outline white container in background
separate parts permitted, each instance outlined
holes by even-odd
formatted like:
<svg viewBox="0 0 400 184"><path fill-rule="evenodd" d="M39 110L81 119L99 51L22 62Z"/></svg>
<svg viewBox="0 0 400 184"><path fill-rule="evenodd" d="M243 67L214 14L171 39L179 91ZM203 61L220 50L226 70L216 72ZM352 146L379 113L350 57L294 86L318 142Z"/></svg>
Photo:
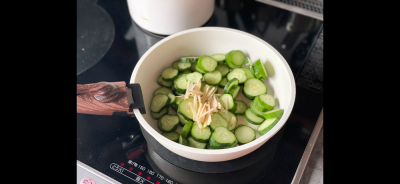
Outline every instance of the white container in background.
<svg viewBox="0 0 400 184"><path fill-rule="evenodd" d="M199 27L205 24L211 17L214 10L215 0L127 0L127 2L130 14L135 23L139 25L143 29L156 34L165 35L169 35L188 29Z"/></svg>

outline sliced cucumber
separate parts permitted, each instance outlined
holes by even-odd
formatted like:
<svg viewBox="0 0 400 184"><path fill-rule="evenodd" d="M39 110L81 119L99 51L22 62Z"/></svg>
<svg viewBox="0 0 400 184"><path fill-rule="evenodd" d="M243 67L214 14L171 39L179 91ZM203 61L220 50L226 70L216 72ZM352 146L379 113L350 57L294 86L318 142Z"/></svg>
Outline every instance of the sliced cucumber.
<svg viewBox="0 0 400 184"><path fill-rule="evenodd" d="M246 110L245 115L245 119L250 123L255 125L259 125L266 119L262 118L261 118L257 116L251 111L250 112L250 108Z"/></svg>
<svg viewBox="0 0 400 184"><path fill-rule="evenodd" d="M215 130L212 134L210 140L210 145L211 149L220 149L233 147L237 145L237 141L236 136L225 127L220 126L215 129Z"/></svg>
<svg viewBox="0 0 400 184"><path fill-rule="evenodd" d="M181 113L182 116L187 120L193 120L193 114L189 107L189 103L194 104L193 97L189 97L189 98L185 100L183 98L181 101L178 107L178 112Z"/></svg>
<svg viewBox="0 0 400 184"><path fill-rule="evenodd" d="M254 75L253 77L253 75L249 69L247 68L242 68L245 72L245 74L247 78L247 79L256 78Z"/></svg>
<svg viewBox="0 0 400 184"><path fill-rule="evenodd" d="M257 60L254 65L254 69L256 77L259 79L263 79L268 77L265 67L261 62L260 60Z"/></svg>
<svg viewBox="0 0 400 184"><path fill-rule="evenodd" d="M204 74L208 72L206 71L205 71L200 68L199 67L196 63L195 67L195 71L200 72L198 73Z"/></svg>
<svg viewBox="0 0 400 184"><path fill-rule="evenodd" d="M162 75L160 75L157 80L157 82L160 86L165 87L172 87L173 83L173 81L166 81L160 76Z"/></svg>
<svg viewBox="0 0 400 184"><path fill-rule="evenodd" d="M181 57L180 60L182 62L187 62L192 63L197 62L197 61L199 57Z"/></svg>
<svg viewBox="0 0 400 184"><path fill-rule="evenodd" d="M177 114L179 121L180 125L183 127L188 123L186 122L191 121L186 119L185 119L181 113L179 112L177 112Z"/></svg>
<svg viewBox="0 0 400 184"><path fill-rule="evenodd" d="M193 121L189 121L191 120L187 121L187 122L182 129L181 134L184 138L190 137L189 136L193 125Z"/></svg>
<svg viewBox="0 0 400 184"><path fill-rule="evenodd" d="M191 65L191 63L185 62L178 62L178 71L184 71L188 69L190 69Z"/></svg>
<svg viewBox="0 0 400 184"><path fill-rule="evenodd" d="M168 115L168 114L163 116L157 121L157 125L159 129L163 132L169 133L170 132L174 132L177 128L179 124L179 121L178 116L172 115Z"/></svg>
<svg viewBox="0 0 400 184"><path fill-rule="evenodd" d="M178 142L179 138L180 135L176 132L171 132L169 133L163 132L162 135L167 138L175 142Z"/></svg>
<svg viewBox="0 0 400 184"><path fill-rule="evenodd" d="M255 98L251 103L255 104L253 106L254 109L255 107L255 110L263 112L267 111L267 109L259 103L259 100L260 96L256 96Z"/></svg>
<svg viewBox="0 0 400 184"><path fill-rule="evenodd" d="M233 69L234 68L238 68L242 66L240 66L234 65L232 62L232 54L235 50L232 51L226 54L225 59L225 61L228 67Z"/></svg>
<svg viewBox="0 0 400 184"><path fill-rule="evenodd" d="M234 133L238 141L239 146L240 145L248 143L254 140L255 140L256 136L255 130L249 126L244 125L237 128L236 127L235 133Z"/></svg>
<svg viewBox="0 0 400 184"><path fill-rule="evenodd" d="M176 102L175 102L178 106L180 103L181 99L183 99L183 97L181 95L180 97L176 97Z"/></svg>
<svg viewBox="0 0 400 184"><path fill-rule="evenodd" d="M174 86L176 90L177 88L178 92L185 93L187 86L187 84L186 75L189 75L187 74L182 74L174 80Z"/></svg>
<svg viewBox="0 0 400 184"><path fill-rule="evenodd" d="M204 55L200 57L197 62L197 66L202 70L207 72L211 72L214 71L218 64L216 60L212 57L205 55Z"/></svg>
<svg viewBox="0 0 400 184"><path fill-rule="evenodd" d="M221 53L212 55L210 56L213 57L218 63L219 64L224 64L225 62L225 54L219 54Z"/></svg>
<svg viewBox="0 0 400 184"><path fill-rule="evenodd" d="M171 93L170 93L167 95L170 99L170 104L175 104L176 100L176 98L174 94L173 94L171 89Z"/></svg>
<svg viewBox="0 0 400 184"><path fill-rule="evenodd" d="M172 103L171 105L170 103L170 108L171 106L173 110L174 109L176 112L178 109L178 105L176 103Z"/></svg>
<svg viewBox="0 0 400 184"><path fill-rule="evenodd" d="M157 95L158 94L162 94L169 95L167 94L172 93L172 90L170 88L164 87L160 87L158 88L153 92L153 96Z"/></svg>
<svg viewBox="0 0 400 184"><path fill-rule="evenodd" d="M153 119L158 120L159 119L166 114L168 114L169 111L168 108L165 108L165 109L158 113L154 112L151 112L151 115Z"/></svg>
<svg viewBox="0 0 400 184"><path fill-rule="evenodd" d="M195 84L197 83L199 79L203 79L203 75L201 73L197 72L191 72L193 73L186 74L185 79L186 77L186 81L189 81Z"/></svg>
<svg viewBox="0 0 400 184"><path fill-rule="evenodd" d="M247 79L247 77L245 71L241 68L234 68L232 71L227 74L227 77L228 81L234 78L237 78L239 81L239 83L244 83Z"/></svg>
<svg viewBox="0 0 400 184"><path fill-rule="evenodd" d="M239 115L243 116L244 115L246 110L248 109L248 105L244 102L240 100L235 100L235 101L237 104L236 111L233 113L237 116Z"/></svg>
<svg viewBox="0 0 400 184"><path fill-rule="evenodd" d="M251 78L253 79L249 79L244 83L243 92L246 97L253 100L256 96L264 94L268 93L267 92L267 87L262 80L257 79L255 78Z"/></svg>
<svg viewBox="0 0 400 184"><path fill-rule="evenodd" d="M187 69L183 71L178 72L181 74L185 74L192 73L191 69Z"/></svg>
<svg viewBox="0 0 400 184"><path fill-rule="evenodd" d="M228 130L230 130L230 131L236 128L238 121L237 117L232 112L226 111L228 112L217 112L222 116L223 116L226 121L227 119L228 125ZM232 118L232 116L235 120L233 124L230 124Z"/></svg>
<svg viewBox="0 0 400 184"><path fill-rule="evenodd" d="M192 72L195 72L196 70L196 68L195 68L197 64L197 62L193 62L195 63L191 63L191 68Z"/></svg>
<svg viewBox="0 0 400 184"><path fill-rule="evenodd" d="M250 58L246 57L245 61L245 65L246 65L248 69L251 73L254 79L256 77L252 61L251 62Z"/></svg>
<svg viewBox="0 0 400 184"><path fill-rule="evenodd" d="M192 138L199 142L206 143L209 141L211 135L211 131L208 125L204 128L200 128L197 124L198 123L194 123L194 125L193 125L190 133Z"/></svg>
<svg viewBox="0 0 400 184"><path fill-rule="evenodd" d="M240 86L238 86L234 85L236 86L232 86L230 90L228 91L228 95L229 94L234 98L236 98L240 90Z"/></svg>
<svg viewBox="0 0 400 184"><path fill-rule="evenodd" d="M234 97L233 99L232 95L228 94L223 94L223 95L219 97L219 100L222 106L224 106L224 108L230 111L234 109L235 111L236 109L236 107L234 101ZM226 101L228 102L228 107L225 107Z"/></svg>
<svg viewBox="0 0 400 184"><path fill-rule="evenodd" d="M172 68L176 69L180 68L178 66L178 63L181 61L179 60L175 61L172 63Z"/></svg>
<svg viewBox="0 0 400 184"><path fill-rule="evenodd" d="M236 50L232 52L230 57L231 59L232 64L236 65L237 66L242 66L245 61L245 56L243 52L239 50Z"/></svg>
<svg viewBox="0 0 400 184"><path fill-rule="evenodd" d="M222 78L225 78L230 71L230 68L228 66L219 64L218 66L217 64L216 70L220 71L220 72L222 76Z"/></svg>
<svg viewBox="0 0 400 184"><path fill-rule="evenodd" d="M179 137L178 143L186 146L189 146L189 142L187 138L184 138L181 134Z"/></svg>
<svg viewBox="0 0 400 184"><path fill-rule="evenodd" d="M222 75L221 75L220 71L217 70L204 74L204 79L205 83L212 85L218 85L222 79Z"/></svg>
<svg viewBox="0 0 400 184"><path fill-rule="evenodd" d="M282 117L283 113L283 109L276 109L274 110L268 111L264 113L264 118L266 119L275 118L275 117L279 119Z"/></svg>
<svg viewBox="0 0 400 184"><path fill-rule="evenodd" d="M275 117L276 118L270 118L265 120L257 129L257 130L261 136L265 134L269 131L278 123L279 119Z"/></svg>
<svg viewBox="0 0 400 184"><path fill-rule="evenodd" d="M150 107L150 110L153 112L159 113L164 109L169 107L170 105L170 99L167 95L163 94L158 94L154 96L153 96Z"/></svg>
<svg viewBox="0 0 400 184"><path fill-rule="evenodd" d="M186 88L185 90L181 90L176 88L176 84L174 84L171 89L172 89L172 90L174 93L175 94L178 96L184 95L186 92Z"/></svg>
<svg viewBox="0 0 400 184"><path fill-rule="evenodd" d="M199 142L194 139L192 139L194 138L190 136L189 138L188 136L189 146L194 148L205 149L207 144L208 143L205 143Z"/></svg>
<svg viewBox="0 0 400 184"><path fill-rule="evenodd" d="M234 79L228 80L228 81L224 88L224 89L223 93L226 94L228 94L228 92L232 86L237 85L239 84L239 80L236 78L232 78Z"/></svg>
<svg viewBox="0 0 400 184"><path fill-rule="evenodd" d="M213 113L211 116L211 120L212 118L210 125L211 130L214 131L216 127L220 126L224 126L222 127L228 128L228 122L221 114L217 113Z"/></svg>
<svg viewBox="0 0 400 184"><path fill-rule="evenodd" d="M226 78L223 78L219 84L219 88L220 87L224 88L226 84L228 81Z"/></svg>
<svg viewBox="0 0 400 184"><path fill-rule="evenodd" d="M259 96L258 101L260 105L261 105L268 110L272 110L274 108L275 104L275 99L272 95L268 94L264 94Z"/></svg>
<svg viewBox="0 0 400 184"><path fill-rule="evenodd" d="M161 77L166 81L173 81L178 75L178 70L174 68L170 67L166 68L161 72Z"/></svg>
<svg viewBox="0 0 400 184"><path fill-rule="evenodd" d="M264 114L265 112L257 110L257 108L256 108L254 103L250 103L250 111L254 113L252 114L255 114L257 117L264 118Z"/></svg>

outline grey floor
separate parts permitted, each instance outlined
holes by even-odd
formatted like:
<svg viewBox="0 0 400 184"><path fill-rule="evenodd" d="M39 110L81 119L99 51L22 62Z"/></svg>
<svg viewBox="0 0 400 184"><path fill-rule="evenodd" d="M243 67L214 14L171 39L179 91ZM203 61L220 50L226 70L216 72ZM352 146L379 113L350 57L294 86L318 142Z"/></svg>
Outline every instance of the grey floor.
<svg viewBox="0 0 400 184"><path fill-rule="evenodd" d="M322 184L323 182L323 126L322 126L317 139L315 143L306 166L303 173L302 177L300 180L299 184Z"/></svg>

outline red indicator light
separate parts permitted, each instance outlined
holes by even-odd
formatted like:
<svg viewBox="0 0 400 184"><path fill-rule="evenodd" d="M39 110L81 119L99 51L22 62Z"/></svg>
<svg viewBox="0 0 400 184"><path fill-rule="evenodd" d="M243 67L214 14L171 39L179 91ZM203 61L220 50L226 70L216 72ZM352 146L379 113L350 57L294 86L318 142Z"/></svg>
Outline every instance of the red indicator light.
<svg viewBox="0 0 400 184"><path fill-rule="evenodd" d="M131 171L134 169L131 167L128 169Z"/></svg>
<svg viewBox="0 0 400 184"><path fill-rule="evenodd" d="M156 184L160 184L159 180L158 182L157 180Z"/></svg>
<svg viewBox="0 0 400 184"><path fill-rule="evenodd" d="M150 180L152 178L149 176L148 175L147 180Z"/></svg>
<svg viewBox="0 0 400 184"><path fill-rule="evenodd" d="M138 175L141 175L143 173L139 172L138 171Z"/></svg>
<svg viewBox="0 0 400 184"><path fill-rule="evenodd" d="M124 163L119 164L122 166L124 166Z"/></svg>

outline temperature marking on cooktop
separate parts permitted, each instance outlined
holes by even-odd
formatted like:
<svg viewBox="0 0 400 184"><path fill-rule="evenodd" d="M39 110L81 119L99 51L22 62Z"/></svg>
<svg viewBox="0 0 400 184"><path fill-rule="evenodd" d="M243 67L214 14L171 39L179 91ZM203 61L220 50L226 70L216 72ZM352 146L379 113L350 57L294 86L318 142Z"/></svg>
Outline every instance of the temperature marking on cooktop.
<svg viewBox="0 0 400 184"><path fill-rule="evenodd" d="M117 164L113 163L110 166L111 169L119 173L136 182L139 183L143 184L146 181L152 184L154 184L154 183L134 173L124 168Z"/></svg>

